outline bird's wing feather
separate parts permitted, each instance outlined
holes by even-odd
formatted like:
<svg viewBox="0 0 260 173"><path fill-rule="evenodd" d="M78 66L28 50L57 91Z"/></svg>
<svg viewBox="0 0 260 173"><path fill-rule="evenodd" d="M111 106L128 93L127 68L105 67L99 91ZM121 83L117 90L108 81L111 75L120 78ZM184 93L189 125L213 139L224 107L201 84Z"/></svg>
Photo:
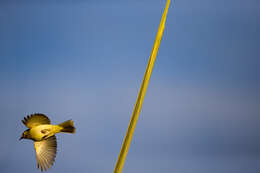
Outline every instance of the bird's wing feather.
<svg viewBox="0 0 260 173"><path fill-rule="evenodd" d="M40 141L38 141L34 142L34 145L36 154L37 164L37 168L40 168L42 172L44 168L45 171L52 166L55 160L57 149L57 143L55 135L50 137L44 140Z"/></svg>
<svg viewBox="0 0 260 173"><path fill-rule="evenodd" d="M25 116L23 121L22 119L23 124L29 128L31 128L38 125L45 124L50 124L50 120L49 119L46 115L38 113L30 115L29 114L26 118Z"/></svg>

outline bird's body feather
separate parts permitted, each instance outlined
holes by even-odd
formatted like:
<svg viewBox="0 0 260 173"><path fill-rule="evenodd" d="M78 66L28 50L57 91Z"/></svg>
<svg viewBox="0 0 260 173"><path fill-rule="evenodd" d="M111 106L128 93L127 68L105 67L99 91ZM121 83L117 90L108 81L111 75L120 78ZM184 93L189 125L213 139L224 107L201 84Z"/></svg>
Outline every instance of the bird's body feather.
<svg viewBox="0 0 260 173"><path fill-rule="evenodd" d="M45 124L41 125L40 125L32 127L29 132L30 134L31 139L36 140L34 141L39 141L45 139L46 139L56 134L57 133L59 133L62 129L63 128L58 125Z"/></svg>

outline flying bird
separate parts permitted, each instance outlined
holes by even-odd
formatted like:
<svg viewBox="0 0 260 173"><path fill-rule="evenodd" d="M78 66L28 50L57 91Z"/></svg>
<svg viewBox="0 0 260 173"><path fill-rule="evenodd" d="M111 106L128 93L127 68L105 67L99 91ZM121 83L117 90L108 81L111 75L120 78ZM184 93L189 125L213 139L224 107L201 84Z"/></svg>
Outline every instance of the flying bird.
<svg viewBox="0 0 260 173"><path fill-rule="evenodd" d="M29 139L34 141L34 146L36 154L37 164L37 168L40 168L42 172L43 170L47 171L47 168L50 168L53 164L55 160L57 149L57 143L55 134L60 132L71 133L75 133L75 128L72 120L69 120L57 125L52 125L49 118L45 115L40 113L37 113L29 115L22 120L23 123L28 129L24 131L20 139Z"/></svg>

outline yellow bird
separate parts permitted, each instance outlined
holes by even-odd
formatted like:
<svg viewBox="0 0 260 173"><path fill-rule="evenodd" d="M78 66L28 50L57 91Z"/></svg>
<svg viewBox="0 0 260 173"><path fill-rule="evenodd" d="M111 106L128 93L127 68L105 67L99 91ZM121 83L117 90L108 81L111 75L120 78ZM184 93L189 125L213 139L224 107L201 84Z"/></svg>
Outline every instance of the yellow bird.
<svg viewBox="0 0 260 173"><path fill-rule="evenodd" d="M75 133L75 128L72 120L69 120L57 125L52 125L49 119L46 115L38 113L25 117L22 121L25 126L29 128L30 129L25 130L22 135L20 139L30 139L34 141L34 145L36 154L37 164L37 168L39 168L40 166L41 171L45 170L45 171L52 166L55 160L56 155L57 147L56 137L55 134L60 132L71 133Z"/></svg>

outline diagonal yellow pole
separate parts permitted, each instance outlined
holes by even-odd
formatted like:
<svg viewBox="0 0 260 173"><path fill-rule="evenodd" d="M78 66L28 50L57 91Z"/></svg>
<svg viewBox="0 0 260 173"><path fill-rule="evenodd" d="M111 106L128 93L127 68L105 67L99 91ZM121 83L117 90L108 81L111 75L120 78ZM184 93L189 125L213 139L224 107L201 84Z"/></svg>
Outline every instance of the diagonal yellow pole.
<svg viewBox="0 0 260 173"><path fill-rule="evenodd" d="M166 6L162 17L156 37L152 51L150 57L142 83L136 102L132 115L122 146L120 152L114 171L114 173L121 173L123 168L124 164L130 145L133 135L136 125L141 109L144 98L149 82L153 67L156 57L160 44L161 39L163 34L166 18L168 10L170 4L170 0L167 0Z"/></svg>

